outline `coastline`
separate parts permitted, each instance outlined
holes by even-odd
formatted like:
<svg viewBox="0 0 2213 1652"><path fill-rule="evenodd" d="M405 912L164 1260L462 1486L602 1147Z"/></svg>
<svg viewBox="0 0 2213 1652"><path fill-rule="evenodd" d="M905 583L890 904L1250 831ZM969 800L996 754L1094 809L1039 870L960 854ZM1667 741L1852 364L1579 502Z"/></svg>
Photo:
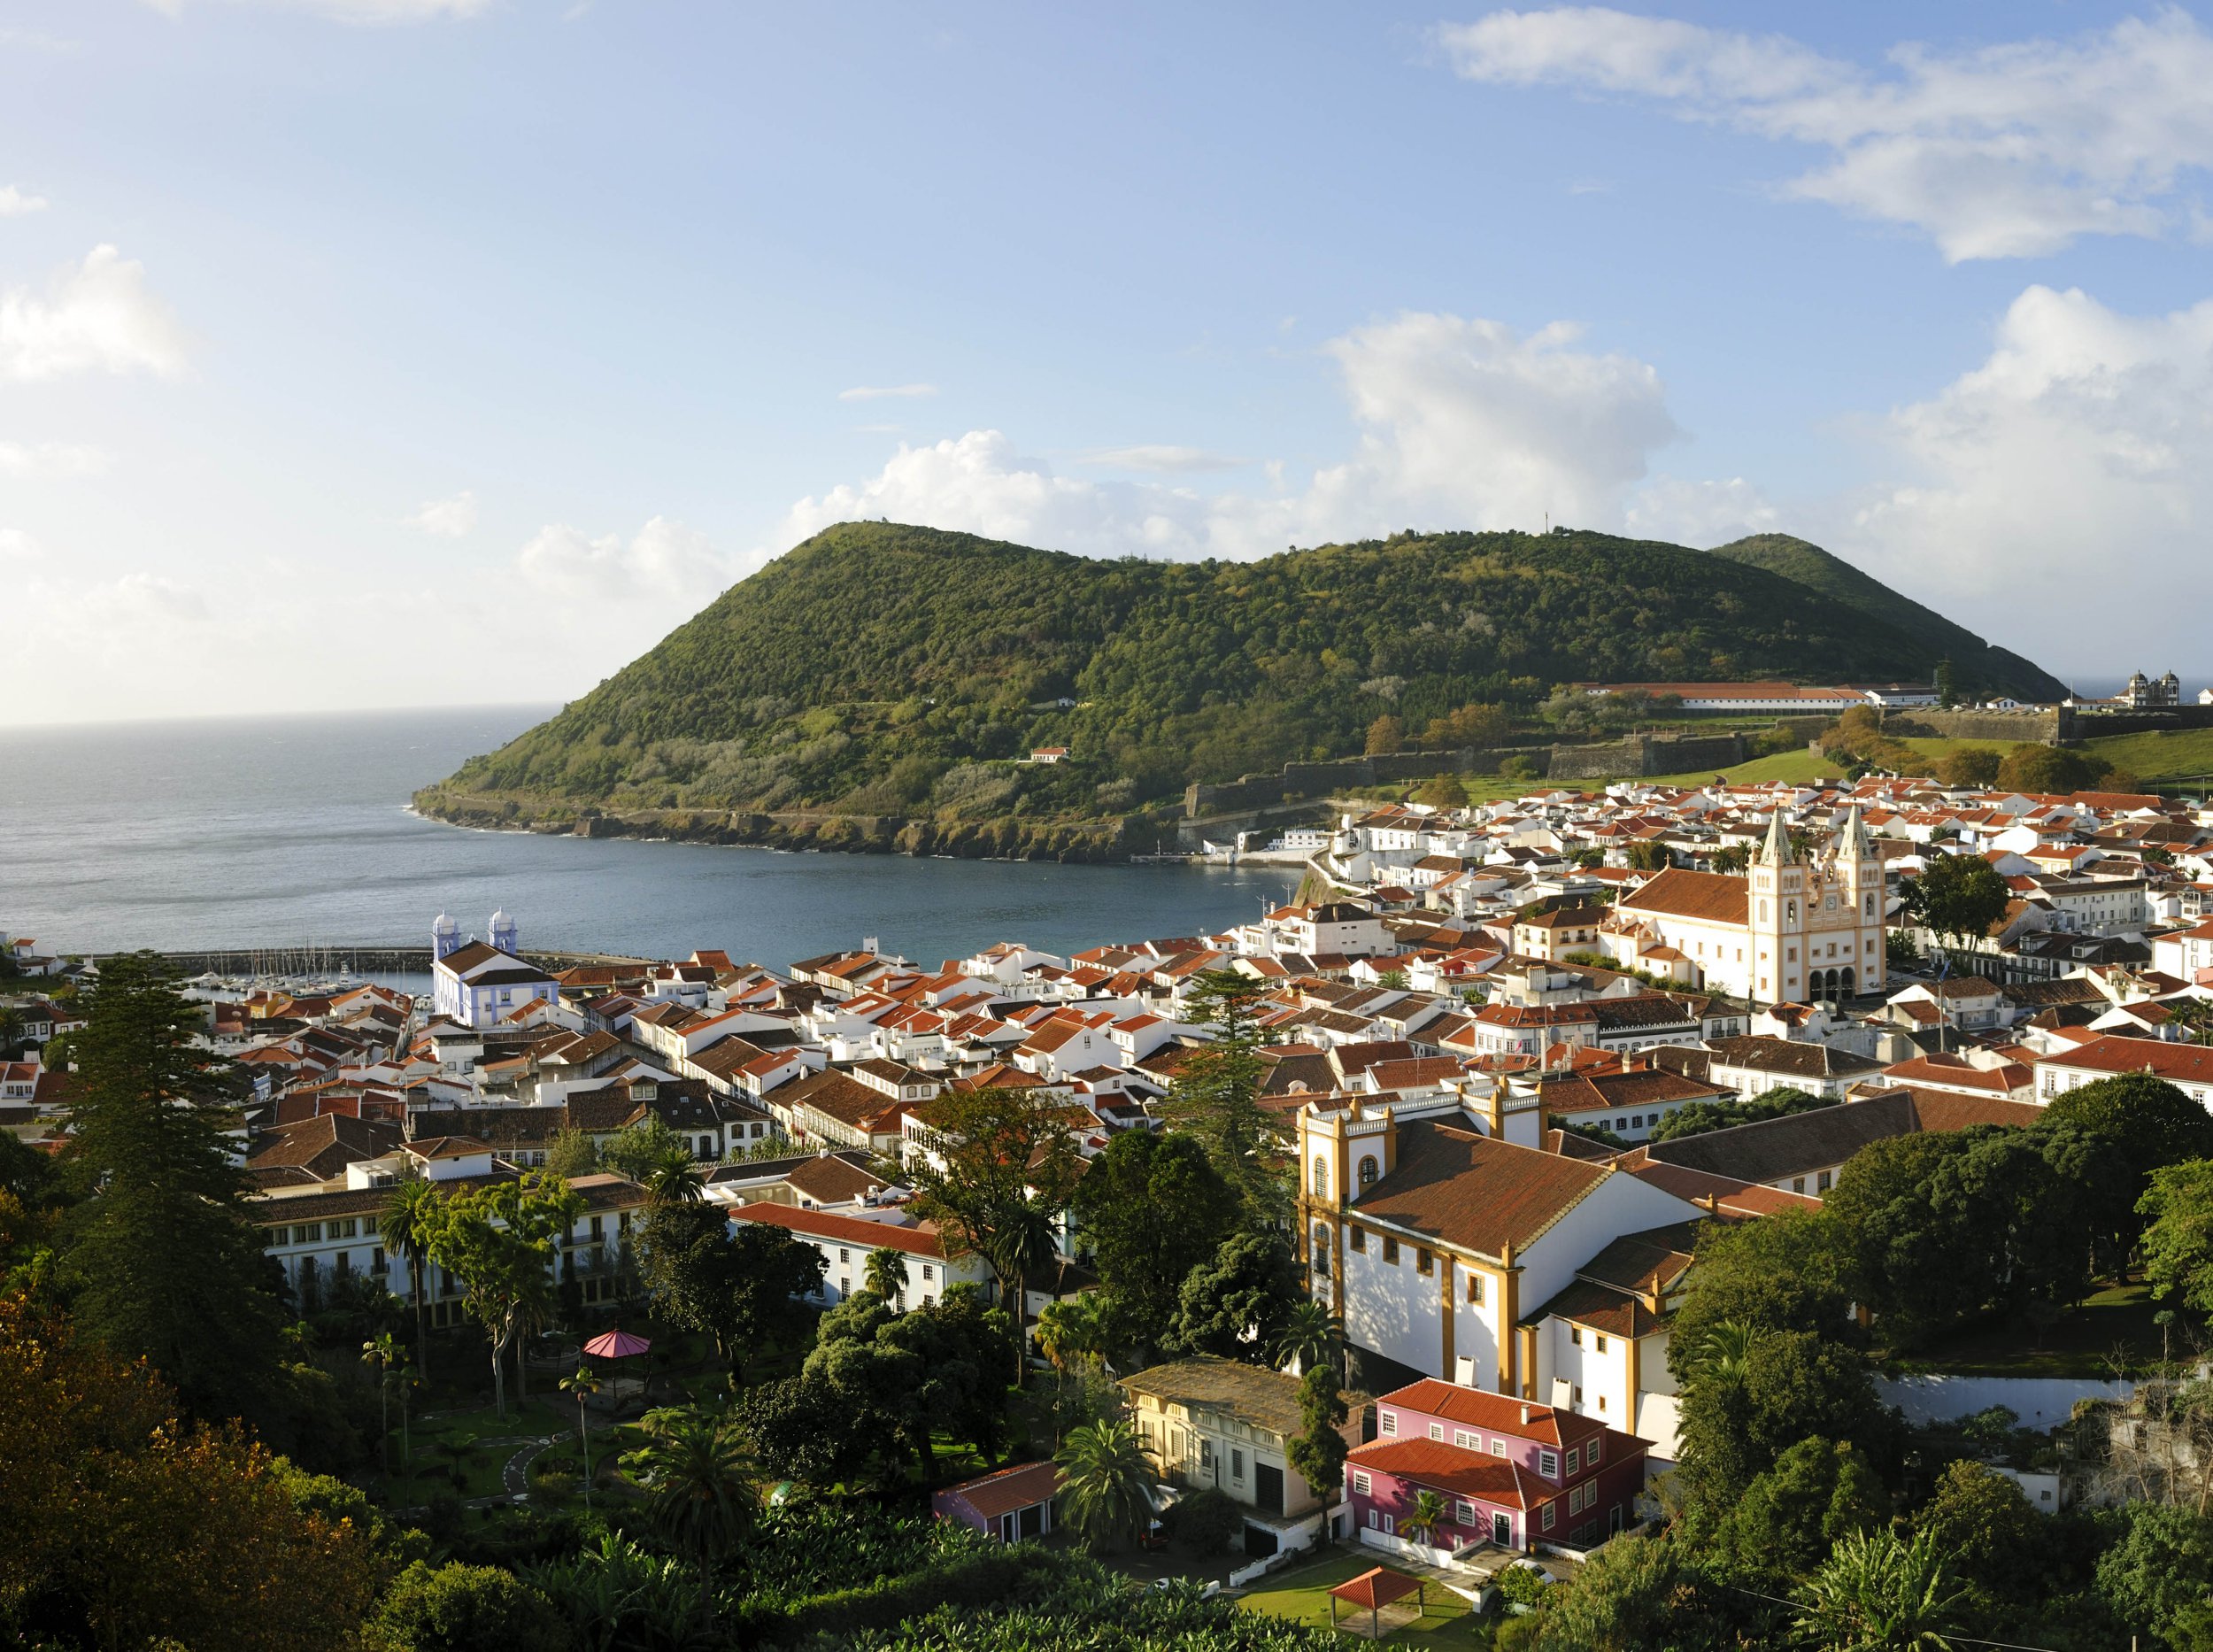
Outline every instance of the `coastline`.
<svg viewBox="0 0 2213 1652"><path fill-rule="evenodd" d="M1173 829L1167 822L1144 815L1091 821L1032 821L1006 817L953 822L924 816L847 814L821 810L762 811L687 808L628 809L529 806L516 799L486 795L457 798L433 786L416 792L405 807L422 819L470 830L598 838L620 838L728 846L964 860L1048 861L1076 864L1125 864L1175 846Z"/></svg>

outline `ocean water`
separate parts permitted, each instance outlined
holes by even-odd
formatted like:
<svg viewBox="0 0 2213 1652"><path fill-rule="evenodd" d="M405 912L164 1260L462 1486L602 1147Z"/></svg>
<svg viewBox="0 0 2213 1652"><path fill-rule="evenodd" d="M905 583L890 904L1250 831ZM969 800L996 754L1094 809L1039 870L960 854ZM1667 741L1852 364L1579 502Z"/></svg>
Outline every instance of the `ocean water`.
<svg viewBox="0 0 2213 1652"><path fill-rule="evenodd" d="M420 819L405 807L413 791L549 715L550 706L505 707L0 730L0 930L35 936L45 948L72 953L128 949L424 945L438 912L452 913L465 934L482 934L496 907L517 918L523 945L670 956L709 946L774 966L876 936L886 948L932 963L1005 938L1060 953L1091 944L1214 930L1282 899L1297 878L1284 869L1059 865L817 853L478 831Z"/></svg>

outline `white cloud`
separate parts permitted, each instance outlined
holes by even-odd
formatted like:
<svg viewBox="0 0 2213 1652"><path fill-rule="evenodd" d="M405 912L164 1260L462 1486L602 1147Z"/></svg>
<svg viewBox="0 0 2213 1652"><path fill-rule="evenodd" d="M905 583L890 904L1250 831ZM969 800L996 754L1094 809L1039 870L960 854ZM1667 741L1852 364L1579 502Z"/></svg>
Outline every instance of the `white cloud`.
<svg viewBox="0 0 2213 1652"><path fill-rule="evenodd" d="M497 0L230 0L233 4L257 4L264 9L293 12L349 24L386 25L470 18L490 11ZM186 0L144 0L150 7L172 17L181 17L187 9Z"/></svg>
<svg viewBox="0 0 2213 1652"><path fill-rule="evenodd" d="M194 624L206 621L211 615L205 597L197 589L157 575L136 571L90 590L82 598L86 616L96 629L107 629L111 622L127 624L142 621Z"/></svg>
<svg viewBox="0 0 2213 1652"><path fill-rule="evenodd" d="M838 392L838 399L844 401L861 401L891 398L914 398L933 397L938 393L937 385L926 382L915 382L895 386L878 386L864 385L849 388Z"/></svg>
<svg viewBox="0 0 2213 1652"><path fill-rule="evenodd" d="M112 456L102 449L89 445L57 443L26 444L0 440L0 475L24 477L56 477L83 478L102 474L112 465Z"/></svg>
<svg viewBox="0 0 2213 1652"><path fill-rule="evenodd" d="M1776 531L1783 526L1780 512L1756 488L1742 477L1715 481L1691 481L1663 475L1636 490L1624 513L1624 529L1631 536L1707 548L1754 533Z"/></svg>
<svg viewBox="0 0 2213 1652"><path fill-rule="evenodd" d="M798 502L781 525L786 544L840 521L883 516L1092 554L1251 557L1299 543L1376 535L1411 526L1446 528L1539 527L1546 517L1595 526L1616 523L1631 489L1644 477L1649 452L1677 437L1656 371L1629 357L1576 350L1576 329L1561 324L1523 336L1498 322L1412 313L1347 333L1324 348L1339 367L1360 435L1350 459L1314 473L1302 491L1284 491L1271 465L1275 493L1204 495L1184 485L1063 477L997 430L975 430L923 447L903 447L875 477Z"/></svg>
<svg viewBox="0 0 2213 1652"><path fill-rule="evenodd" d="M1245 467L1249 460L1195 447L1168 444L1138 444L1091 450L1080 456L1082 463L1122 469L1167 474L1186 474L1230 470Z"/></svg>
<svg viewBox="0 0 2213 1652"><path fill-rule="evenodd" d="M2084 292L2031 286L2007 310L1989 358L1928 399L1895 409L1880 426L1901 478L1874 493L1840 529L1837 542L1872 571L1941 607L1981 606L2015 646L2054 662L2080 664L2119 648L2150 651L2186 667L2206 661L2202 600L2213 517L2213 298L2163 317L2117 314Z"/></svg>
<svg viewBox="0 0 2213 1652"><path fill-rule="evenodd" d="M1548 85L1655 98L1679 116L1831 151L1831 162L1791 181L1785 192L1928 233L1948 261L2052 253L2084 234L2157 235L2194 222L2185 175L2213 166L2213 108L2202 90L2213 79L2213 37L2178 8L2064 41L2034 40L1946 52L1910 42L1893 48L1883 73L1824 56L1780 35L1753 35L1592 6L1492 13L1472 23L1440 26L1438 36L1458 73L1476 82L1513 86Z"/></svg>
<svg viewBox="0 0 2213 1652"><path fill-rule="evenodd" d="M9 184L0 187L0 218L27 215L46 210L50 203L43 197L34 194L27 194L19 186Z"/></svg>
<svg viewBox="0 0 2213 1652"><path fill-rule="evenodd" d="M13 529L0 529L0 559L17 559L27 560L42 554L42 548L25 531Z"/></svg>
<svg viewBox="0 0 2213 1652"><path fill-rule="evenodd" d="M65 267L51 279L42 297L23 287L0 290L0 380L38 381L85 372L174 374L185 365L183 335L167 309L147 288L143 265L121 258L116 247L103 244L89 253L81 265Z"/></svg>
<svg viewBox="0 0 2213 1652"><path fill-rule="evenodd" d="M405 519L405 525L421 533L434 537L453 538L463 537L474 531L478 522L478 509L473 491L465 490L451 498L425 502L418 511Z"/></svg>
<svg viewBox="0 0 2213 1652"><path fill-rule="evenodd" d="M710 598L738 575L731 560L716 552L706 537L677 522L656 515L627 541L616 534L594 538L570 526L557 524L544 526L520 551L516 565L534 586L557 598L699 603Z"/></svg>

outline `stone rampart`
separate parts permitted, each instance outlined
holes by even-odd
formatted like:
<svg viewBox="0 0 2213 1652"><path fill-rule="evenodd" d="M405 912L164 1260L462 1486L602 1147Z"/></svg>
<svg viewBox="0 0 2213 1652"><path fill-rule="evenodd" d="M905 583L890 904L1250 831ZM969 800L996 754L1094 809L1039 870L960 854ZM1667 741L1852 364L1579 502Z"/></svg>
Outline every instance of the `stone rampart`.
<svg viewBox="0 0 2213 1652"><path fill-rule="evenodd" d="M2015 712L1962 709L1945 711L1932 707L1914 707L1885 713L1883 721L1884 733L1897 737L1932 737L1982 741L2005 745L2029 743L2050 745L2071 744L2077 737L2078 714L2069 706Z"/></svg>

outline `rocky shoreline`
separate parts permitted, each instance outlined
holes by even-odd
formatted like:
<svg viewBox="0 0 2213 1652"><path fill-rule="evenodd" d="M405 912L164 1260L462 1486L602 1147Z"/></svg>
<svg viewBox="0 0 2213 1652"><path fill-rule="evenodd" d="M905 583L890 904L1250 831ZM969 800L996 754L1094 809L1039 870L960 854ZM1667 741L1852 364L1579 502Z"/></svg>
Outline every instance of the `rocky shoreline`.
<svg viewBox="0 0 2213 1652"><path fill-rule="evenodd" d="M1099 863L1127 862L1136 855L1153 853L1173 831L1143 816L1091 821L1030 821L1015 818L954 822L891 815L854 815L817 811L533 807L518 799L488 795L453 796L432 787L414 795L412 807L426 818L469 828L593 838L630 838L787 850Z"/></svg>

